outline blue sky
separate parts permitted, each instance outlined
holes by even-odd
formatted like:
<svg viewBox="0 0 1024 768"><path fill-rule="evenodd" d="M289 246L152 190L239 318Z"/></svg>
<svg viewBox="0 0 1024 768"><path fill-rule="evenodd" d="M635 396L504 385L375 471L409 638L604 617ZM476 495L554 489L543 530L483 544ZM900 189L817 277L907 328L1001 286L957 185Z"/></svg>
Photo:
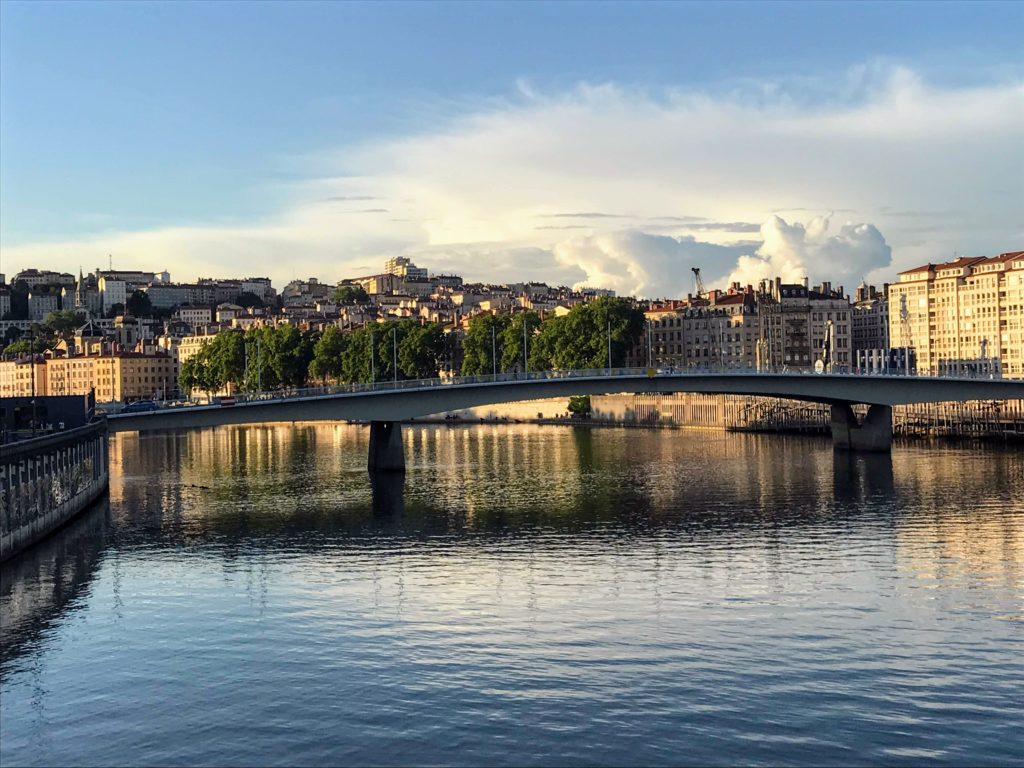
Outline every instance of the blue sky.
<svg viewBox="0 0 1024 768"><path fill-rule="evenodd" d="M493 140L487 159L541 130L572 131L572 125L552 118L561 109L579 109L584 138L592 115L605 122L610 110L624 119L594 151L629 155L631 145L701 99L747 108L808 119L892 101L892 96L940 103L949 93L967 99L1006 88L995 114L1012 121L1024 74L1019 42L1024 36L1024 3L640 3L46 3L0 2L0 239L7 273L52 248L54 266L96 265L111 247L132 263L156 259L186 264L182 278L194 277L191 259L230 274L250 264L269 270L284 261L313 275L337 264L355 268L398 250L460 268L488 255L502 274L518 262L543 275L547 256L552 277L620 279L622 272L573 264L564 242L550 236L528 236L509 222L523 216L523 200L496 199L458 225L435 225L467 209L462 197L480 199L476 179L464 189L440 188L411 146L426 141L451 150L450 164L479 163L480 143ZM872 219L863 194L810 194L809 185L771 200L770 181L776 167L733 168L729 188L760 186L763 197L708 211L665 206L666 215L762 224L769 213L781 208L789 226L802 217L793 207L813 208L802 220L851 205L855 223L876 224L888 242L916 258L923 245ZM881 179L876 208L948 214L939 248L990 249L1022 231L1021 187L1002 177L991 180L1007 204L968 212L955 199L887 200ZM387 209L391 226L341 225L336 249L328 233L303 241L300 229L321 226L309 210L322 188L325 198L376 197L344 213L372 217ZM648 220L663 214L652 203L599 222L592 218L560 236L631 239L635 232L676 239L696 236L692 230L651 229ZM551 169L556 188L565 175L622 174L623 168L581 157L581 164ZM549 186L542 177L512 178L524 160L509 156L513 170L490 179L491 186L513 183L523 194ZM588 195L566 188L563 201L549 196L531 216L572 212ZM716 245L752 250L750 232ZM396 198L415 188L419 205L400 211ZM714 165L687 182L692 186L720 179ZM631 115L652 112L651 123L633 124ZM743 154L743 147L721 146L727 159ZM371 194L344 180L365 179ZM246 263L246 240L259 256ZM1012 150L1005 162L1024 171ZM664 180L648 178L652 190Z"/></svg>

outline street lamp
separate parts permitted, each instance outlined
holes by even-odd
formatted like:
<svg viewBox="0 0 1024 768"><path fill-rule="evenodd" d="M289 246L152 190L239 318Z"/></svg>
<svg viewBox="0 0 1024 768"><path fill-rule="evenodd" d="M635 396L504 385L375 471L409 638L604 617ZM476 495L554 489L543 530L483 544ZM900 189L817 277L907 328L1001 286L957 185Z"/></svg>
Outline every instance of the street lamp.
<svg viewBox="0 0 1024 768"><path fill-rule="evenodd" d="M492 321L492 329L491 327L492 335L492 376L496 376L497 372L496 367L496 327Z"/></svg>
<svg viewBox="0 0 1024 768"><path fill-rule="evenodd" d="M393 345L393 379L395 387L397 388L397 377L398 373L397 356L397 326L392 327Z"/></svg>
<svg viewBox="0 0 1024 768"><path fill-rule="evenodd" d="M523 319L523 331L524 353L524 372L528 375L529 370L528 365L528 352L527 329L527 318L524 312Z"/></svg>
<svg viewBox="0 0 1024 768"><path fill-rule="evenodd" d="M375 338L374 333L371 329L370 336L371 367L371 387L375 382Z"/></svg>
<svg viewBox="0 0 1024 768"><path fill-rule="evenodd" d="M611 326L611 322L609 317L607 325L607 334L608 362L608 371L609 375L611 374L612 362L612 349Z"/></svg>

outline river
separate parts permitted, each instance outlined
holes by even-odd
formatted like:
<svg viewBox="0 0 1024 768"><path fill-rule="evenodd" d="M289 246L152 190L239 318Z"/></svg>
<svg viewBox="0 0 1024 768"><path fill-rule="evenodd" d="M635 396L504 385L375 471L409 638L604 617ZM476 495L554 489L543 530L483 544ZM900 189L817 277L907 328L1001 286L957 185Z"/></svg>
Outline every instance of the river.
<svg viewBox="0 0 1024 768"><path fill-rule="evenodd" d="M726 434L718 432L515 425L405 427L408 470L403 483L367 481L367 427L299 424L111 437L110 500L2 570L0 597L0 764L12 765L659 765L663 764L900 765L1024 765L1024 454L1014 449L896 445L892 457L835 455L828 439Z"/></svg>

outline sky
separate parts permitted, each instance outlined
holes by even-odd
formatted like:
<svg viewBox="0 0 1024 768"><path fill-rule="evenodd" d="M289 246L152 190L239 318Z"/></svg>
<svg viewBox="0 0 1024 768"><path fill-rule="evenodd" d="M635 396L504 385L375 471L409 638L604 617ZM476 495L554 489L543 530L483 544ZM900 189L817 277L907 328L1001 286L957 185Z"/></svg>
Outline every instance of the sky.
<svg viewBox="0 0 1024 768"><path fill-rule="evenodd" d="M171 271L173 280L267 274L279 286L294 278L338 279L380 271L386 257L405 254L429 269L486 281L534 280L601 287L652 298L681 296L694 289L690 267L699 266L709 286L781 276L846 285L893 280L898 270L954 257L1024 250L1024 3L739 3L240 3L55 3L0 1L0 273L34 266L74 272L108 266Z"/></svg>

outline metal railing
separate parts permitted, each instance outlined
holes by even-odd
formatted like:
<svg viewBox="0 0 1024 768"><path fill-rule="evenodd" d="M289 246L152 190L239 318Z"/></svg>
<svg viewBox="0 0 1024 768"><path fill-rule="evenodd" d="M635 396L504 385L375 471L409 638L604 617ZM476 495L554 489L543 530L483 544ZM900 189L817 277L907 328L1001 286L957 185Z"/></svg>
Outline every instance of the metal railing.
<svg viewBox="0 0 1024 768"><path fill-rule="evenodd" d="M804 370L762 371L747 369L736 369L619 367L609 368L506 373L412 379L331 385L324 386L235 393L231 395L213 396L205 403L195 399L154 401L152 410L139 410L108 412L108 417L115 418L124 415L137 416L164 410L188 407L209 408L263 403L286 400L299 400L333 396L354 395L433 388L441 388L569 379L638 378L659 378L693 376L763 377L782 376L836 376L856 378L883 378L950 379L975 380L963 377L907 374L900 371L878 372L845 371L822 374Z"/></svg>

